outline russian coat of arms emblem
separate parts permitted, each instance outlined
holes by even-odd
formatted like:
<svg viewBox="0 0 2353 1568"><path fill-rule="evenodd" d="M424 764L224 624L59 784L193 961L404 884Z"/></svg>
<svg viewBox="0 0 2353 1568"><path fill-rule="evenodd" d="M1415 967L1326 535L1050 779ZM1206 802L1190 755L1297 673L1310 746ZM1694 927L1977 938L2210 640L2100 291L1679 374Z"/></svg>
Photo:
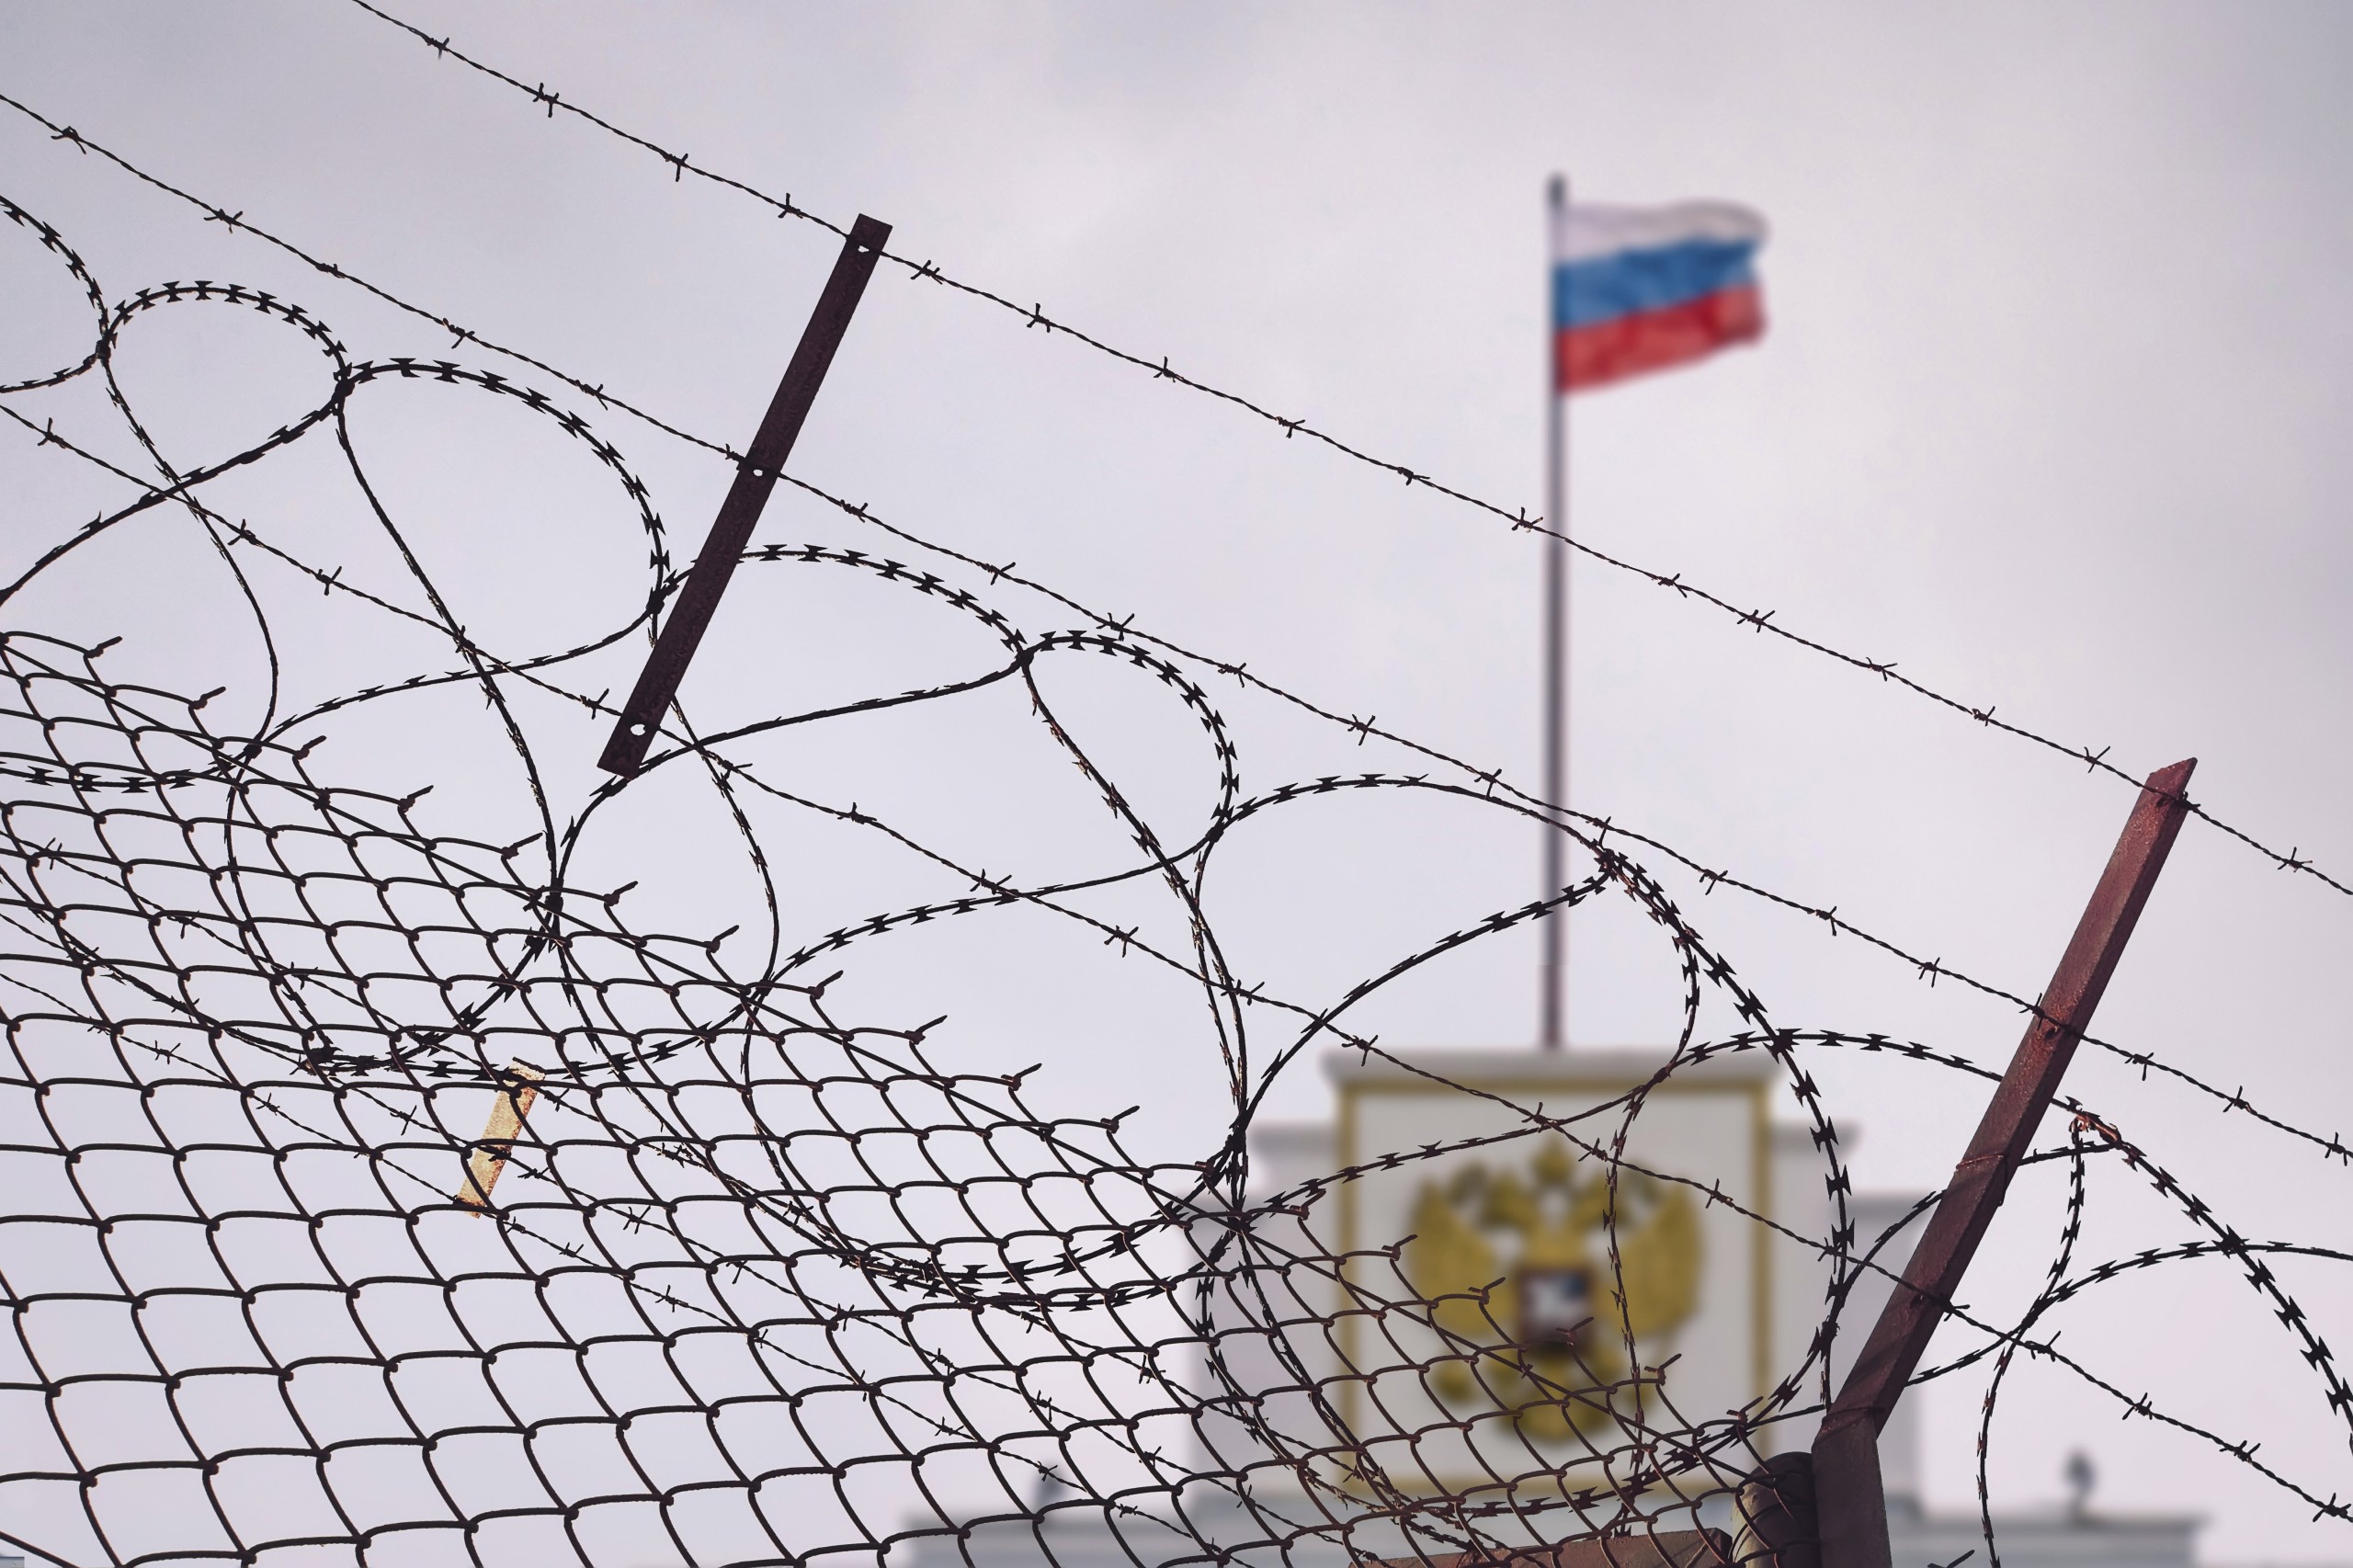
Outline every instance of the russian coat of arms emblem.
<svg viewBox="0 0 2353 1568"><path fill-rule="evenodd" d="M1421 1185L1402 1262L1450 1346L1429 1371L1434 1391L1451 1407L1493 1402L1532 1440L1556 1442L1597 1431L1618 1416L1640 1412L1642 1384L1630 1374L1665 1360L1677 1332L1697 1308L1703 1257L1699 1208L1687 1188L1621 1168L1614 1199L1599 1163L1580 1159L1564 1141L1551 1138L1519 1172L1475 1163ZM1614 1220L1619 1268L1611 1271L1608 1234Z"/></svg>

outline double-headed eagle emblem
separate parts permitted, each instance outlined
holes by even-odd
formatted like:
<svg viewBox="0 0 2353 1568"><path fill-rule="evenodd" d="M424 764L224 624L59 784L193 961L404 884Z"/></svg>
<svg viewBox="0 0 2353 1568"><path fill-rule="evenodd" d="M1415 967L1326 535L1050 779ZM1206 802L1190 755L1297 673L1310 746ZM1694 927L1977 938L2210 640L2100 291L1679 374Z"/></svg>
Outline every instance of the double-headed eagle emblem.
<svg viewBox="0 0 2353 1568"><path fill-rule="evenodd" d="M1436 1392L1450 1406L1490 1400L1508 1412L1523 1434L1540 1441L1561 1441L1640 1410L1640 1386L1615 1388L1629 1377L1628 1339L1634 1341L1635 1365L1655 1365L1696 1306L1703 1257L1698 1210L1687 1189L1621 1169L1614 1202L1622 1296L1613 1287L1607 1236L1612 1203L1605 1171L1579 1160L1563 1140L1548 1140L1521 1175L1474 1165L1421 1186L1403 1260L1407 1275L1449 1343L1429 1373Z"/></svg>

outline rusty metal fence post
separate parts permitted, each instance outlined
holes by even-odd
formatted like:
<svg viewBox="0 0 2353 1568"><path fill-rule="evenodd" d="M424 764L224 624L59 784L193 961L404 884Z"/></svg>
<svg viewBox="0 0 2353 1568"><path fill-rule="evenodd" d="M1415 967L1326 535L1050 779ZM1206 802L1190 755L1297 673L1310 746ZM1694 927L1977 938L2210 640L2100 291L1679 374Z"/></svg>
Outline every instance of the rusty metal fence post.
<svg viewBox="0 0 2353 1568"><path fill-rule="evenodd" d="M599 759L599 767L625 778L640 767L755 528L834 358L891 231L890 225L860 214L847 237L825 287L699 552Z"/></svg>
<svg viewBox="0 0 2353 1568"><path fill-rule="evenodd" d="M1819 1568L1892 1568L1877 1439L1957 1289L2087 1028L2188 809L2184 790L2196 761L2189 758L2151 774L2018 1049L1894 1290L1826 1414L1813 1448L1813 1483L1819 1536Z"/></svg>

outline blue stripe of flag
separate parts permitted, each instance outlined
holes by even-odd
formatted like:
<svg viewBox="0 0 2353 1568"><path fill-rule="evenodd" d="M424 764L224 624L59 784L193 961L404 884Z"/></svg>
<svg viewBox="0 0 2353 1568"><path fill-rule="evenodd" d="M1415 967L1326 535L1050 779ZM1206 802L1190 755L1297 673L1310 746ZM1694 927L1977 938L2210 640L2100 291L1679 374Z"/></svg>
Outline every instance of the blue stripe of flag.
<svg viewBox="0 0 2353 1568"><path fill-rule="evenodd" d="M1555 267L1553 281L1553 324L1556 331L1576 328L1629 315L1673 307L1724 290L1755 285L1754 243L1697 240L1657 248L1624 251Z"/></svg>

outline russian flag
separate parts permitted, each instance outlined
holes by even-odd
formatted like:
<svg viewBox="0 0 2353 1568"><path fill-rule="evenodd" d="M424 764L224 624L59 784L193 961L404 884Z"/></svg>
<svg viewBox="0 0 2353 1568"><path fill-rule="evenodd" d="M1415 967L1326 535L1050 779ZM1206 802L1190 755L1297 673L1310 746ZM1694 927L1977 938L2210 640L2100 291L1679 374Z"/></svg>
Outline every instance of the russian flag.
<svg viewBox="0 0 2353 1568"><path fill-rule="evenodd" d="M1556 392L1582 391L1702 358L1720 347L1761 337L1764 322L1754 256L1766 237L1766 223L1753 211L1724 203L1693 202L1655 209L1580 204L1568 206L1554 240L1553 315Z"/></svg>

